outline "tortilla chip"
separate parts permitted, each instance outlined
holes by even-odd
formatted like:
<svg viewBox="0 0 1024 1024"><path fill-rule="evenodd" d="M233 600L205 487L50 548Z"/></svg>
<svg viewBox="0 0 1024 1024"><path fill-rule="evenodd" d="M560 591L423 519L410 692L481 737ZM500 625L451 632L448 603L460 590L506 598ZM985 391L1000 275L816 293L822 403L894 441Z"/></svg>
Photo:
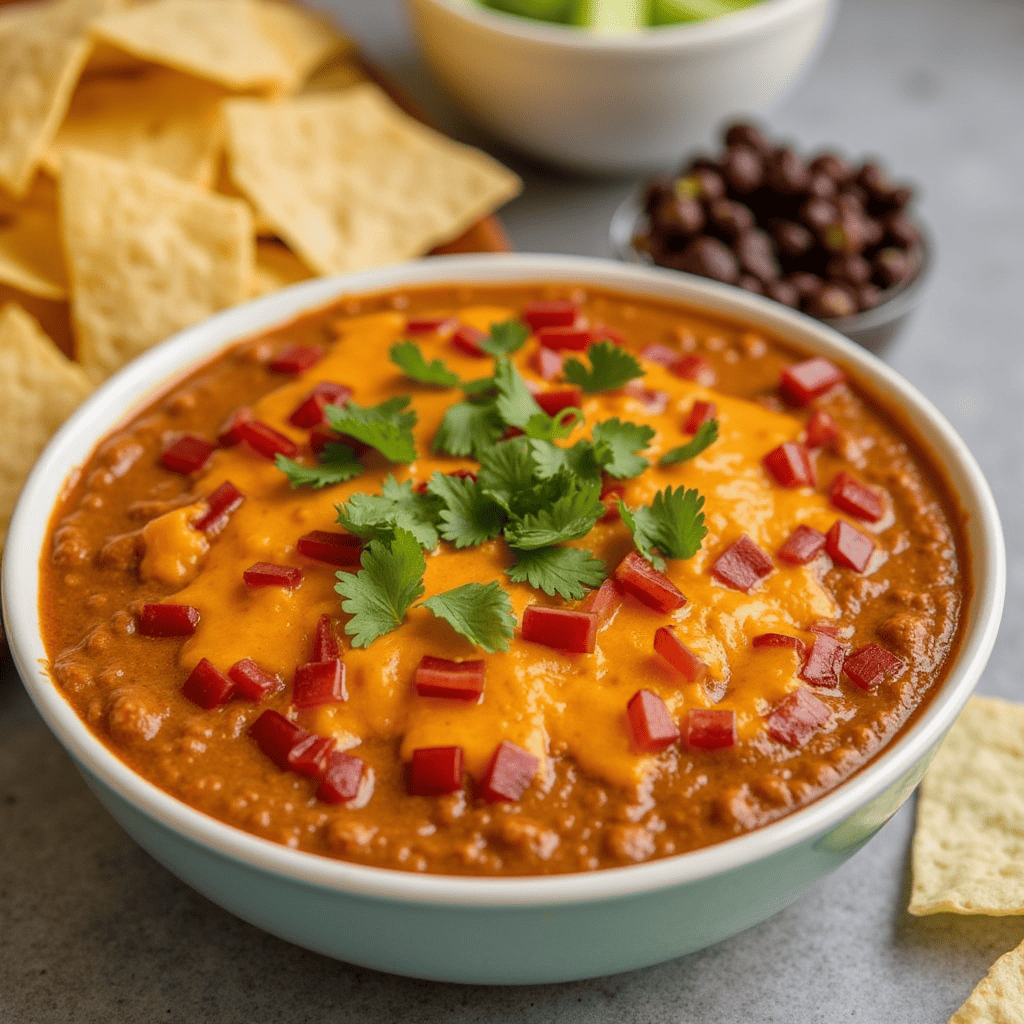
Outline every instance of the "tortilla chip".
<svg viewBox="0 0 1024 1024"><path fill-rule="evenodd" d="M0 454L0 545L5 539L12 512L23 483L36 459L52 435L91 390L92 386L83 370L60 353L41 330L37 322L17 305L10 304L0 309L0 405L4 410L5 443Z"/></svg>
<svg viewBox="0 0 1024 1024"><path fill-rule="evenodd" d="M239 99L224 104L231 177L300 258L318 273L331 274L395 263L427 252L433 245L456 236L476 220L519 192L522 184L514 174L482 152L457 144L406 116L376 87L365 83L337 95L304 96L281 102Z"/></svg>
<svg viewBox="0 0 1024 1024"><path fill-rule="evenodd" d="M311 271L282 243L270 240L261 239L257 241L253 282L251 293L254 297L272 292L312 277Z"/></svg>
<svg viewBox="0 0 1024 1024"><path fill-rule="evenodd" d="M85 30L90 21L103 12L119 5L115 0L59 0L34 9L32 14L19 19L4 33L0 58L0 182L7 190L18 197L26 192L43 152L56 131L91 48Z"/></svg>
<svg viewBox="0 0 1024 1024"><path fill-rule="evenodd" d="M264 34L281 52L289 69L289 79L285 84L286 91L295 91L305 82L311 72L331 56L336 54L350 56L355 50L353 42L340 34L326 17L317 15L285 0L257 0L256 20Z"/></svg>
<svg viewBox="0 0 1024 1024"><path fill-rule="evenodd" d="M978 984L962 1007L950 1019L948 1024L1024 1024L1024 942L1018 947L999 958L982 981Z"/></svg>
<svg viewBox="0 0 1024 1024"><path fill-rule="evenodd" d="M222 138L220 106L226 91L199 78L151 65L136 75L99 75L84 77L75 91L66 116L45 156L43 166L57 175L61 154L70 148L84 149L127 162L147 164L194 184L211 185Z"/></svg>
<svg viewBox="0 0 1024 1024"><path fill-rule="evenodd" d="M182 329L248 297L253 263L252 222L245 204L212 194L149 168L116 162L94 154L70 150L63 161L60 185L61 221L72 296L72 312L83 365L93 381L103 380L135 356Z"/></svg>
<svg viewBox="0 0 1024 1024"><path fill-rule="evenodd" d="M363 67L357 57L346 55L331 59L316 69L306 81L301 91L303 95L341 92L356 85L370 81Z"/></svg>
<svg viewBox="0 0 1024 1024"><path fill-rule="evenodd" d="M293 74L280 49L267 39L259 25L255 7L251 0L155 0L150 3L100 18L90 26L95 37L144 59L201 77L235 90L286 87Z"/></svg>
<svg viewBox="0 0 1024 1024"><path fill-rule="evenodd" d="M913 884L909 911L916 916L941 912L1000 915L1024 914L1024 706L995 698L974 696L943 741L924 778L920 792L912 858Z"/></svg>
<svg viewBox="0 0 1024 1024"><path fill-rule="evenodd" d="M49 182L39 181L37 185L26 199L19 203L0 193L0 282L25 293L49 300L64 300L67 296L67 284L58 226L54 192Z"/></svg>
<svg viewBox="0 0 1024 1024"><path fill-rule="evenodd" d="M41 325L43 331L66 356L73 359L76 352L76 346L70 320L70 307L68 301L54 301L42 299L0 283L0 308L8 304L19 305Z"/></svg>

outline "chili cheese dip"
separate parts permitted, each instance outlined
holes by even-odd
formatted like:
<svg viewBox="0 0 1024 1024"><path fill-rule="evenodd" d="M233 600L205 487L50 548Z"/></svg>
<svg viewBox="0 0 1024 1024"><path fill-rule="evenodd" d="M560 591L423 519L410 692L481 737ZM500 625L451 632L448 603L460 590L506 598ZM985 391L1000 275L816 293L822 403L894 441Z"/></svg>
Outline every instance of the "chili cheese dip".
<svg viewBox="0 0 1024 1024"><path fill-rule="evenodd" d="M179 382L100 444L56 509L42 563L41 610L52 678L86 723L127 765L171 794L220 820L294 848L379 866L444 874L516 875L582 871L645 861L716 843L781 817L836 786L887 744L936 688L955 647L968 593L961 515L942 478L892 412L877 405L838 367L736 323L655 301L596 290L539 285L433 288L347 299L228 349Z"/></svg>

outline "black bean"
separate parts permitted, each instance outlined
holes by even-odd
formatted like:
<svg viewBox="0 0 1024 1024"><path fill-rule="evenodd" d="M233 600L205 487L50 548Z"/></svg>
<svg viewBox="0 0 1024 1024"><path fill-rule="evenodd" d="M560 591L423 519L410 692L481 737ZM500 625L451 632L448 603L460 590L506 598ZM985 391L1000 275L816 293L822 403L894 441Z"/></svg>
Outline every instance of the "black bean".
<svg viewBox="0 0 1024 1024"><path fill-rule="evenodd" d="M792 261L798 259L808 253L814 247L815 241L814 236L808 228L801 224L780 218L775 218L768 222L767 229L774 240L779 255L784 259Z"/></svg>
<svg viewBox="0 0 1024 1024"><path fill-rule="evenodd" d="M826 275L855 286L863 285L870 280L872 273L872 265L861 255L845 255L831 258L826 266Z"/></svg>
<svg viewBox="0 0 1024 1024"><path fill-rule="evenodd" d="M754 229L743 233L735 241L733 247L742 269L762 282L773 280L780 276L780 270L771 238L762 230Z"/></svg>
<svg viewBox="0 0 1024 1024"><path fill-rule="evenodd" d="M722 172L726 182L734 194L745 195L753 192L763 184L765 177L765 163L763 157L755 148L745 145L735 145L728 149L722 161Z"/></svg>
<svg viewBox="0 0 1024 1024"><path fill-rule="evenodd" d="M733 252L719 239L707 235L694 238L679 255L672 257L671 265L678 269L731 284L737 283L740 276L739 262Z"/></svg>
<svg viewBox="0 0 1024 1024"><path fill-rule="evenodd" d="M757 277L748 273L742 274L737 283L739 287L756 294L765 294L765 288Z"/></svg>
<svg viewBox="0 0 1024 1024"><path fill-rule="evenodd" d="M805 311L818 318L827 319L845 317L851 315L857 311L857 302L852 292L839 284L827 283L815 292L806 297L803 304Z"/></svg>
<svg viewBox="0 0 1024 1024"><path fill-rule="evenodd" d="M796 291L800 300L804 299L808 296L821 288L823 281L818 275L807 271L798 271L788 275L785 279Z"/></svg>
<svg viewBox="0 0 1024 1024"><path fill-rule="evenodd" d="M662 199L653 216L653 224L656 230L662 233L687 237L698 233L704 228L705 214L702 205L695 199L684 196L670 195Z"/></svg>
<svg viewBox="0 0 1024 1024"><path fill-rule="evenodd" d="M770 154L766 163L766 182L771 189L783 195L798 195L806 191L811 176L805 162L790 147L779 147Z"/></svg>
<svg viewBox="0 0 1024 1024"><path fill-rule="evenodd" d="M736 201L727 199L721 199L708 204L707 219L708 225L714 229L716 234L729 242L744 232L753 229L755 222L755 217L748 207Z"/></svg>
<svg viewBox="0 0 1024 1024"><path fill-rule="evenodd" d="M832 226L838 224L840 216L840 209L836 204L824 199L810 198L800 208L798 212L799 222L806 226L819 238L823 236L825 231Z"/></svg>
<svg viewBox="0 0 1024 1024"><path fill-rule="evenodd" d="M838 194L838 186L834 179L827 175L820 173L816 174L812 173L809 178L807 192L809 196L830 200L834 200Z"/></svg>
<svg viewBox="0 0 1024 1024"><path fill-rule="evenodd" d="M809 170L814 174L824 174L831 178L839 187L849 182L853 175L853 171L849 164L837 154L825 152L819 155L813 159L809 165Z"/></svg>
<svg viewBox="0 0 1024 1024"><path fill-rule="evenodd" d="M869 281L859 286L856 291L858 305L861 310L867 310L873 308L878 305L882 297L882 291L873 283Z"/></svg>
<svg viewBox="0 0 1024 1024"><path fill-rule="evenodd" d="M728 126L724 133L724 140L727 147L731 147L741 145L749 147L757 151L763 156L768 154L772 148L769 142L758 127L751 122L739 121Z"/></svg>
<svg viewBox="0 0 1024 1024"><path fill-rule="evenodd" d="M766 283L764 289L766 295L776 301L788 306L795 308L799 306L800 298L799 292L793 283L784 279L778 279Z"/></svg>
<svg viewBox="0 0 1024 1024"><path fill-rule="evenodd" d="M910 275L910 265L906 252L894 247L886 247L877 252L872 260L873 280L882 288L891 287L908 279Z"/></svg>
<svg viewBox="0 0 1024 1024"><path fill-rule="evenodd" d="M838 222L829 225L820 236L823 245L831 253L842 255L854 255L863 252L868 243L870 229L864 217L847 211L841 211Z"/></svg>
<svg viewBox="0 0 1024 1024"><path fill-rule="evenodd" d="M882 219L882 226L884 230L884 242L899 248L908 249L918 242L921 233L905 213L898 211L889 214Z"/></svg>

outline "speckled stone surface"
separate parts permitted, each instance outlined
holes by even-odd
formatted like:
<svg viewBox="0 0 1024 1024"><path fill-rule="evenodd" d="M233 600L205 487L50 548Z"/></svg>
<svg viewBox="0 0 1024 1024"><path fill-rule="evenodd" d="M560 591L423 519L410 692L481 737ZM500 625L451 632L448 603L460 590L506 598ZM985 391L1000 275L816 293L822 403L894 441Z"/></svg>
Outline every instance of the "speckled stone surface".
<svg viewBox="0 0 1024 1024"><path fill-rule="evenodd" d="M803 1024L844 1021L942 1024L999 955L1024 940L1024 918L910 918L905 912L913 806L908 806L858 855L779 916L714 948L646 970L587 982L528 988L475 988L406 980L333 962L265 935L194 894L129 841L95 801L31 707L7 664L0 679L0 1023L5 1024L191 1022L519 1024L670 1024ZM920 313L889 359L942 409L971 447L992 484L1003 517L1009 551L1009 587L1004 626L979 690L1022 701L1024 590L1024 134L1024 2L1011 0L846 0L819 62L771 124L804 148L834 142L853 155L877 153L894 172L923 186L922 208L940 256ZM610 214L636 182L579 181L540 169L485 143L524 175L528 191L505 210L504 219L516 249L604 255ZM448 129L467 141L484 141L431 85L416 57L396 0L334 0L332 6L376 59Z"/></svg>

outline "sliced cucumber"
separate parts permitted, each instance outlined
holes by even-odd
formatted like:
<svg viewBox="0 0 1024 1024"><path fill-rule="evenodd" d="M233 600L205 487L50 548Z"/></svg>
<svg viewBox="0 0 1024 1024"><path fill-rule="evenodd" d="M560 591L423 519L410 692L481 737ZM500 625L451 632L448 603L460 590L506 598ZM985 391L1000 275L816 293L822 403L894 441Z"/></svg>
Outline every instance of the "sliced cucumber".
<svg viewBox="0 0 1024 1024"><path fill-rule="evenodd" d="M572 24L607 32L634 31L650 24L651 0L574 0L569 20Z"/></svg>

